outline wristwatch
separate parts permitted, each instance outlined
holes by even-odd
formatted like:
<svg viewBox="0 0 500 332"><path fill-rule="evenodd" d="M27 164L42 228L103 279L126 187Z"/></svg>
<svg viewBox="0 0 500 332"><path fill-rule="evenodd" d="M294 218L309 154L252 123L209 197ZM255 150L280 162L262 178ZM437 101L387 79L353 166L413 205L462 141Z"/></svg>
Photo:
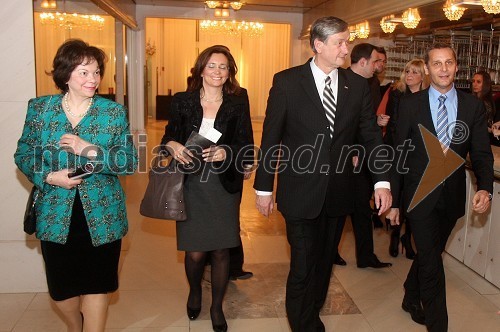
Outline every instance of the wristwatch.
<svg viewBox="0 0 500 332"><path fill-rule="evenodd" d="M489 201L492 201L493 195L492 193L488 193Z"/></svg>

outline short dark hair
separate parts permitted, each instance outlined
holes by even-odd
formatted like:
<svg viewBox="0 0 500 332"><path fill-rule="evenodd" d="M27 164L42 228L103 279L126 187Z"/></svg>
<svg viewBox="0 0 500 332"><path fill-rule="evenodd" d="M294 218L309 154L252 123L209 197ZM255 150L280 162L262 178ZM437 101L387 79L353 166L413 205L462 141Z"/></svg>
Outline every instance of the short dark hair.
<svg viewBox="0 0 500 332"><path fill-rule="evenodd" d="M236 74L238 69L235 60L230 52L229 48L223 45L215 45L210 47L209 47L200 53L195 62L193 73L192 75L193 79L188 87L187 91L195 91L201 89L203 82L201 75L207 64L210 58L214 54L223 54L228 60L229 72L229 76L223 86L224 92L228 94L239 94L241 90L239 83L236 78Z"/></svg>
<svg viewBox="0 0 500 332"><path fill-rule="evenodd" d="M381 47L375 47L376 51L379 53L384 54L387 58L387 55L385 49L386 48L379 46Z"/></svg>
<svg viewBox="0 0 500 332"><path fill-rule="evenodd" d="M425 63L428 65L429 65L429 55L430 51L437 49L443 49L448 48L452 51L455 61L457 60L456 52L455 51L451 45L446 43L435 43L431 45L431 46L427 48L424 58Z"/></svg>
<svg viewBox="0 0 500 332"><path fill-rule="evenodd" d="M343 32L348 30L348 24L340 18L330 16L317 19L311 26L310 31L310 46L314 53L317 53L313 42L317 39L321 41L321 42L325 42L328 38L330 36L337 33Z"/></svg>
<svg viewBox="0 0 500 332"><path fill-rule="evenodd" d="M66 92L68 91L67 83L69 80L73 71L78 65L91 63L91 62L96 61L100 71L101 78L103 77L105 68L105 63L107 60L106 54L100 49L93 46L89 46L89 44L79 39L68 39L59 47L54 58L52 71L50 72L56 85L61 91Z"/></svg>
<svg viewBox="0 0 500 332"><path fill-rule="evenodd" d="M368 43L361 43L354 46L351 52L351 64L355 64L356 63L363 58L369 60L374 49L375 51L376 49L377 48L373 45Z"/></svg>

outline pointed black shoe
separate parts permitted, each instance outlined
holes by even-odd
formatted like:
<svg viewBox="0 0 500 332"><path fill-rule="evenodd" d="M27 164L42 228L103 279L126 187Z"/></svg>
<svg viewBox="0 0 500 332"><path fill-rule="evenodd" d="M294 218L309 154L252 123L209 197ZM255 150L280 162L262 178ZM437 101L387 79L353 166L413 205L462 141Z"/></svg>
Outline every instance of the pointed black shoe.
<svg viewBox="0 0 500 332"><path fill-rule="evenodd" d="M391 267L392 265L392 263L384 262L382 262L375 256L368 262L364 264L358 264L357 267L360 268L365 268L369 267L378 269L381 268Z"/></svg>
<svg viewBox="0 0 500 332"><path fill-rule="evenodd" d="M421 305L419 304L412 303L408 301L403 300L402 305L402 309L407 312L410 313L412 320L417 323L423 325L425 325L425 317L423 309Z"/></svg>
<svg viewBox="0 0 500 332"><path fill-rule="evenodd" d="M190 320L194 320L197 319L201 311L201 308L193 309L188 306L187 307L187 315Z"/></svg>
<svg viewBox="0 0 500 332"><path fill-rule="evenodd" d="M224 322L224 324L218 325L213 324L212 326L214 331L215 332L227 332L228 328L227 322Z"/></svg>

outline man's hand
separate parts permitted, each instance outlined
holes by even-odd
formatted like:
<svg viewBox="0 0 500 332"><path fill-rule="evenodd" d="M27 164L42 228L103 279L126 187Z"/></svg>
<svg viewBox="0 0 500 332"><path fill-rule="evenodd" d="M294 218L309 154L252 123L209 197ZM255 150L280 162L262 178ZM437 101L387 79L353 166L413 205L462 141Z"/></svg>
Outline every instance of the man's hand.
<svg viewBox="0 0 500 332"><path fill-rule="evenodd" d="M256 198L256 206L259 212L266 217L267 217L273 212L274 204L273 195L257 195Z"/></svg>
<svg viewBox="0 0 500 332"><path fill-rule="evenodd" d="M399 216L399 209L397 208L391 208L390 212L386 215L386 218L389 219L392 226L400 225Z"/></svg>
<svg viewBox="0 0 500 332"><path fill-rule="evenodd" d="M379 209L378 215L380 216L381 215L391 207L392 203L392 196L390 190L386 188L376 188L374 192L374 203L376 208Z"/></svg>
<svg viewBox="0 0 500 332"><path fill-rule="evenodd" d="M389 115L381 114L377 116L377 122L378 126L383 127L387 126L387 125L389 121L390 117Z"/></svg>
<svg viewBox="0 0 500 332"><path fill-rule="evenodd" d="M474 212L480 213L484 213L489 207L490 206L489 193L485 190L479 190L473 197L472 201L472 205Z"/></svg>

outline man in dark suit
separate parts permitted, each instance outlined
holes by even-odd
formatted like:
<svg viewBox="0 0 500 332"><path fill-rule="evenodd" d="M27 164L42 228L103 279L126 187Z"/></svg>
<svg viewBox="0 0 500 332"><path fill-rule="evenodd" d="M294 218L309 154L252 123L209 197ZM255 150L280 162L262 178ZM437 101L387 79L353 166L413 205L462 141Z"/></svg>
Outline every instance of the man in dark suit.
<svg viewBox="0 0 500 332"><path fill-rule="evenodd" d="M356 251L356 260L358 268L384 268L392 266L392 263L381 262L375 254L374 249L372 221L372 209L370 205L370 201L373 193L373 182L368 168L366 162L356 167L356 171L351 180L352 186L354 193L354 209L351 215L351 219L355 241ZM376 46L368 43L360 43L353 47L351 54L351 65L349 69L356 74L366 79L370 87L372 99L374 107L373 113L376 114L376 110L380 101L380 96L379 83L375 83L375 89L370 79L374 77L375 69L379 61L379 54ZM352 162L358 164L358 158L354 157ZM374 217L379 218L375 213ZM377 78L375 76L376 81L379 82Z"/></svg>
<svg viewBox="0 0 500 332"><path fill-rule="evenodd" d="M412 227L417 253L404 284L405 293L402 305L403 309L411 314L412 319L418 323L426 325L429 331L447 331L448 321L446 302L445 278L442 255L448 238L458 218L465 214L466 175L463 161L468 153L477 181L477 191L472 200L474 212L484 213L489 208L493 186L493 157L489 143L485 111L483 103L471 95L455 89L453 82L457 71L457 61L455 51L448 44L435 44L426 53L425 60L431 81L430 88L401 98L395 141L397 146L409 148L400 150L406 155L404 162L397 167L406 173L398 171L392 183L394 199L393 206L399 206L400 186L404 186L401 199L405 216ZM393 208L388 216L392 224L399 224L399 210ZM430 188L422 193L421 187ZM454 167L453 160L460 160ZM435 144L431 144L430 138L434 140Z"/></svg>
<svg viewBox="0 0 500 332"><path fill-rule="evenodd" d="M347 22L335 17L325 17L317 20L312 24L310 32L310 44L315 56L303 65L291 68L275 75L269 96L264 124L259 162L254 187L257 191L256 205L259 211L266 216L273 211L274 205L272 194L275 176L278 172L277 204L286 221L287 237L291 247L291 259L286 292L286 310L292 331L324 331L325 327L319 317L319 312L325 301L338 243L335 239L344 222L346 215L352 212L352 201L350 183L352 172L351 154L347 150L354 142L358 129L361 134L361 140L369 153L383 141L373 111L370 90L366 79L339 67L344 64L348 52L349 34ZM383 173L374 175L376 182L375 201L382 214L392 202L387 175Z"/></svg>

